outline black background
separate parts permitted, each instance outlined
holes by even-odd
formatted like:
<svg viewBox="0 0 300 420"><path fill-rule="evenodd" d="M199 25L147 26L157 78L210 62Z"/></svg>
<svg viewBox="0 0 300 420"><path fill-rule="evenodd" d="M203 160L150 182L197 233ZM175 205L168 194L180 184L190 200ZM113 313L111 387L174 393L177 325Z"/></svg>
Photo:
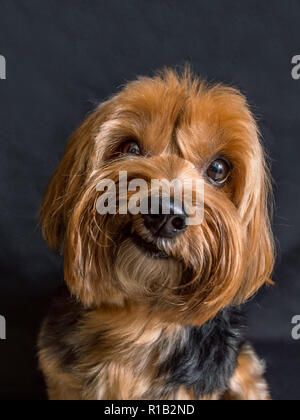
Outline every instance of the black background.
<svg viewBox="0 0 300 420"><path fill-rule="evenodd" d="M300 313L300 225L299 221L300 199L299 171L300 133L300 82L291 78L291 58L300 52L300 4L299 0L98 0L0 0L0 53L7 59L7 80L0 80L0 205L1 210L0 233L0 313L7 319L7 341L0 342L0 399L35 399L44 397L44 386L36 366L36 335L52 291L63 281L61 260L50 252L42 240L38 224L38 212L43 192L61 157L69 135L97 103L118 90L124 82L140 74L149 74L165 65L176 66L189 61L198 74L213 81L221 81L238 86L246 93L257 116L271 160L275 183L276 213L274 227L278 245L278 261L275 275L276 287L259 294L249 305L249 335L255 343L260 355L267 359L268 377L274 399L300 399L300 342L291 339L292 317Z"/></svg>

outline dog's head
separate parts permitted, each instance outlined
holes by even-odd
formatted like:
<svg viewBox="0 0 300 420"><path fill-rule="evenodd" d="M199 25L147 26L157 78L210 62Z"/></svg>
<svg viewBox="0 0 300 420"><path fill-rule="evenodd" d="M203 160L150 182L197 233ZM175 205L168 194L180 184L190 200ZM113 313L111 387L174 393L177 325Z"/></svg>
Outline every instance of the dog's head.
<svg viewBox="0 0 300 420"><path fill-rule="evenodd" d="M273 266L273 243L269 220L268 198L270 187L263 149L260 143L257 126L245 99L237 90L219 85L211 87L193 77L187 72L180 76L169 70L153 78L142 78L126 86L123 91L102 105L87 119L70 140L63 159L48 188L42 207L42 223L44 235L51 247L64 253L65 261L65 277L71 292L87 306L108 305L123 305L130 301L158 311L167 319L191 323L203 323L229 304L238 304L248 299L265 283L269 282ZM169 215L165 211L153 212L150 204L148 214L121 211L120 199L115 201L116 214L98 214L97 201L106 192L98 190L99 182L109 179L116 185L116 193L120 188L120 172L127 173L127 184L137 179L144 181L151 191L151 180L201 180L204 184L204 199L196 205L203 205L203 219L201 223L189 225L184 207L177 208L172 195L169 204ZM131 199L133 192L128 191L127 201Z"/></svg>

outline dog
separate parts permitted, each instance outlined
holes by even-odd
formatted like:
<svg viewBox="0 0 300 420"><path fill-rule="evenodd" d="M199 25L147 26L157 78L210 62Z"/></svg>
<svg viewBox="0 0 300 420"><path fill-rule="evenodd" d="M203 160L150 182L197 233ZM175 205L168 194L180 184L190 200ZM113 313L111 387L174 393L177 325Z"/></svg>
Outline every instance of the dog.
<svg viewBox="0 0 300 420"><path fill-rule="evenodd" d="M265 366L244 336L244 322L241 306L265 284L272 284L271 278L274 265L274 250L270 219L271 215L271 186L269 170L257 125L245 98L239 90L219 84L213 85L201 80L188 69L181 72L166 68L152 77L143 77L127 84L123 90L97 108L71 137L63 158L47 189L41 209L41 221L44 238L52 249L64 254L64 273L67 287L60 290L42 327L39 339L39 363L45 377L50 400L269 400L271 396L264 376ZM118 186L119 174L126 171L129 180L142 179L149 185L152 179L187 179L204 182L203 219L199 224L188 225L184 208L176 209L171 195L168 213L163 211L133 214L121 212L118 199L116 214L99 214L96 201L104 194L97 187L102 179L109 179Z"/></svg>

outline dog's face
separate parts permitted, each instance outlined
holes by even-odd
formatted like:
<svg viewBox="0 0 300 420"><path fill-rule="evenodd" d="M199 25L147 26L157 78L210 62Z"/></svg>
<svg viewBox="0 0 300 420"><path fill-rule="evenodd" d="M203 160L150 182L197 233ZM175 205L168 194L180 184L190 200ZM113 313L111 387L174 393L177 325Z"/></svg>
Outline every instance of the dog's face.
<svg viewBox="0 0 300 420"><path fill-rule="evenodd" d="M166 319L193 324L205 322L229 304L243 302L255 293L264 283L269 281L273 266L272 238L268 215L268 201L269 185L263 151L259 139L257 127L244 97L236 90L218 85L211 87L192 78L188 73L179 76L170 70L152 79L144 78L126 86L122 92L101 106L88 118L71 139L63 159L47 190L42 209L43 233L51 248L63 250L65 257L65 277L72 293L88 306L101 305L123 305L128 302L149 307ZM152 179L202 180L204 184L204 216L201 224L188 226L184 210L168 214L129 214L101 215L97 212L97 200L102 193L96 189L102 179L111 179L118 185L120 171L127 172L128 180L143 179L150 185Z"/></svg>

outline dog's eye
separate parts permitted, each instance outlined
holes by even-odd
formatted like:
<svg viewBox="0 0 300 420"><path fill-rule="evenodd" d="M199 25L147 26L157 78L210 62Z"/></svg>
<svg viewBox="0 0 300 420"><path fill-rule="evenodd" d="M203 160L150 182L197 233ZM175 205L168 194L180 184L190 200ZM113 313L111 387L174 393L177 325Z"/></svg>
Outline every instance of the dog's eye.
<svg viewBox="0 0 300 420"><path fill-rule="evenodd" d="M138 142L131 141L129 141L122 146L121 152L124 154L134 155L138 156L142 155L141 149L137 143Z"/></svg>
<svg viewBox="0 0 300 420"><path fill-rule="evenodd" d="M214 183L218 185L223 185L229 177L231 169L229 163L227 162L223 159L217 159L211 163L207 171L207 175L210 180Z"/></svg>

